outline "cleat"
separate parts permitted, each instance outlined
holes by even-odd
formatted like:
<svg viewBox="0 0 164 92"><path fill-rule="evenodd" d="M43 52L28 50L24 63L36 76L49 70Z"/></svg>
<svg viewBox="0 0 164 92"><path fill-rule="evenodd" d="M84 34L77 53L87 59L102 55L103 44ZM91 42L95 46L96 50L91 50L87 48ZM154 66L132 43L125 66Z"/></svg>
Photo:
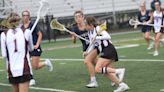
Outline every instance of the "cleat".
<svg viewBox="0 0 164 92"><path fill-rule="evenodd" d="M98 85L96 81L92 82L91 82L85 86L88 88L94 88L98 87Z"/></svg>
<svg viewBox="0 0 164 92"><path fill-rule="evenodd" d="M147 49L147 50L151 50L154 46L154 42L153 42L151 43L150 43Z"/></svg>
<svg viewBox="0 0 164 92"><path fill-rule="evenodd" d="M48 59L45 60L45 61L47 65L49 71L53 71L53 66L50 60Z"/></svg>
<svg viewBox="0 0 164 92"><path fill-rule="evenodd" d="M115 90L113 91L116 92L122 92L126 91L130 89L127 84L123 83L120 83L118 88Z"/></svg>
<svg viewBox="0 0 164 92"><path fill-rule="evenodd" d="M30 86L32 86L36 85L36 83L34 79L31 79L29 83Z"/></svg>
<svg viewBox="0 0 164 92"><path fill-rule="evenodd" d="M158 56L159 54L159 52L158 51L154 51L153 57L154 56Z"/></svg>

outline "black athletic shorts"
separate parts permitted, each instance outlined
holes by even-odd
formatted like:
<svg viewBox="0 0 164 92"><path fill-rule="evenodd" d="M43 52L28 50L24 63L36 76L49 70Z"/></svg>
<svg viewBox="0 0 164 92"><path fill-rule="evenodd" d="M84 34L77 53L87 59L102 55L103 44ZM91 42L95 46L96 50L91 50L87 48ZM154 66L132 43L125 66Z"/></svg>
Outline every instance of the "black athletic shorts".
<svg viewBox="0 0 164 92"><path fill-rule="evenodd" d="M33 80L33 76L30 74L26 75L25 75L17 77L9 77L9 83L13 84L17 84L26 82L31 80L32 78Z"/></svg>
<svg viewBox="0 0 164 92"><path fill-rule="evenodd" d="M31 53L30 51L30 56L41 56L42 51L41 47L38 47L38 49L34 49Z"/></svg>
<svg viewBox="0 0 164 92"><path fill-rule="evenodd" d="M118 55L116 50L114 46L109 42L107 43L110 44L106 47L103 47L101 53L100 51L100 56L101 58L110 59L116 61L118 61Z"/></svg>

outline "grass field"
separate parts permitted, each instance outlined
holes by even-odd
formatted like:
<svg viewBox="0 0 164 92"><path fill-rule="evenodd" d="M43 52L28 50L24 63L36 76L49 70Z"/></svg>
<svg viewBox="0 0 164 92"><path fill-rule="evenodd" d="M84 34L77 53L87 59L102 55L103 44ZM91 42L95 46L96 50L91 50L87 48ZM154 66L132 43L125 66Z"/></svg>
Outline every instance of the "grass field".
<svg viewBox="0 0 164 92"><path fill-rule="evenodd" d="M68 40L69 41L60 41L48 43L46 42L42 43L42 47L44 51L42 55L41 59L49 58L52 60L54 67L54 71L50 72L45 68L42 69L38 71L32 71L34 72L34 76L36 80L37 85L30 88L30 92L73 92L71 91L78 92L113 92L113 90L117 88L111 87L110 82L105 77L100 74L97 74L96 76L99 84L99 88L90 88L90 89L85 87L89 80L89 78L82 60L82 55L80 42L78 40L77 44L72 44L72 42ZM113 43L117 48L118 53L120 61L117 63L115 63L115 67L125 67L126 69L126 73L124 79L125 82L129 85L131 89L127 92L160 92L161 89L164 89L164 47L160 47L160 55L156 57L153 56L153 50L149 50L145 49L147 48L145 41L142 38L142 36L140 32L133 32L131 33L117 34L113 34L111 35ZM8 81L6 77L6 73L5 69L5 65L4 60L0 59L0 92L11 92L11 90L8 84Z"/></svg>

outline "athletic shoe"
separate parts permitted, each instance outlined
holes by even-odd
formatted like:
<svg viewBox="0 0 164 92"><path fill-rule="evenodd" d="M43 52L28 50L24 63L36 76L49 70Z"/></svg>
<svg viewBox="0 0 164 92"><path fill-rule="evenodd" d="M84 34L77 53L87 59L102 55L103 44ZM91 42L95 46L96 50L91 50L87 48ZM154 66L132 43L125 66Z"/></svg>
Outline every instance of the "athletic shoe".
<svg viewBox="0 0 164 92"><path fill-rule="evenodd" d="M150 43L147 49L147 50L151 50L154 46L154 42L153 42L151 43Z"/></svg>
<svg viewBox="0 0 164 92"><path fill-rule="evenodd" d="M91 81L90 83L85 86L89 88L94 88L98 87L98 85L96 81Z"/></svg>
<svg viewBox="0 0 164 92"><path fill-rule="evenodd" d="M36 85L36 83L34 79L31 79L29 83L30 86L32 86Z"/></svg>
<svg viewBox="0 0 164 92"><path fill-rule="evenodd" d="M122 69L117 69L116 76L117 78L118 76L119 81L123 81L124 76L125 72L125 68L120 68ZM115 86L116 84L113 82L111 82L111 86Z"/></svg>
<svg viewBox="0 0 164 92"><path fill-rule="evenodd" d="M153 57L154 56L158 56L159 54L159 52L158 51L154 51Z"/></svg>
<svg viewBox="0 0 164 92"><path fill-rule="evenodd" d="M47 65L49 71L53 71L53 66L50 60L48 59L45 60L45 61Z"/></svg>
<svg viewBox="0 0 164 92"><path fill-rule="evenodd" d="M116 92L121 92L126 91L130 89L127 84L123 83L120 83L118 88L115 90L113 91Z"/></svg>

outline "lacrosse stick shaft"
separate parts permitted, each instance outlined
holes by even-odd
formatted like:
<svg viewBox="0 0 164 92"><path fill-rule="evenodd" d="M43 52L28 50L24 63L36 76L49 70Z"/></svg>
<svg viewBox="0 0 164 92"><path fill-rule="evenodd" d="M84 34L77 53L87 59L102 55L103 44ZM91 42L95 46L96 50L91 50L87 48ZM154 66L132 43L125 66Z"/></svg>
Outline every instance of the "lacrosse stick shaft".
<svg viewBox="0 0 164 92"><path fill-rule="evenodd" d="M39 21L40 17L37 17L37 18L34 23L34 24L31 29L31 34L33 32L36 26Z"/></svg>
<svg viewBox="0 0 164 92"><path fill-rule="evenodd" d="M76 34L75 35L75 36L87 42L91 42L90 41ZM67 32L72 33L71 31L65 28L66 33Z"/></svg>
<svg viewBox="0 0 164 92"><path fill-rule="evenodd" d="M40 13L42 9L45 4L46 3L48 3L43 0L40 1L40 6L37 13L37 18L34 23L34 24L31 29L31 32L33 32L36 26L40 19ZM45 11L45 15L46 13L48 11Z"/></svg>

